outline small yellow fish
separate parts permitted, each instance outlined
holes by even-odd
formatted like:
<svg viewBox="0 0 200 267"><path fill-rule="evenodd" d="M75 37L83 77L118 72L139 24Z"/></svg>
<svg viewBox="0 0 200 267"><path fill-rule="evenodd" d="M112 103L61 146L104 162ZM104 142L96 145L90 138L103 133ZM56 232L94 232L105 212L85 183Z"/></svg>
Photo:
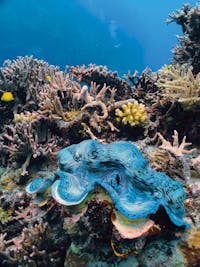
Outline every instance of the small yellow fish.
<svg viewBox="0 0 200 267"><path fill-rule="evenodd" d="M4 92L2 96L1 97L1 101L8 102L13 101L14 100L14 96L13 96L12 92Z"/></svg>
<svg viewBox="0 0 200 267"><path fill-rule="evenodd" d="M46 78L47 81L51 81L52 77L49 75L47 75Z"/></svg>

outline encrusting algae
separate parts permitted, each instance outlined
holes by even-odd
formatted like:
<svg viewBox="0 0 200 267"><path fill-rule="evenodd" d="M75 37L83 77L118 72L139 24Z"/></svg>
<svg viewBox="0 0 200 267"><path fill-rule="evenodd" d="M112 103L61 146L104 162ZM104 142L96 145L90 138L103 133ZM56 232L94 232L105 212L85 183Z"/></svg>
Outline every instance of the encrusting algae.
<svg viewBox="0 0 200 267"><path fill-rule="evenodd" d="M118 109L115 110L115 114L118 118L117 117L117 121L120 121L124 124L130 124L130 126L140 125L144 124L147 119L147 115L144 104L138 103L138 101L134 101L133 103L130 102L127 104L122 105L122 110Z"/></svg>

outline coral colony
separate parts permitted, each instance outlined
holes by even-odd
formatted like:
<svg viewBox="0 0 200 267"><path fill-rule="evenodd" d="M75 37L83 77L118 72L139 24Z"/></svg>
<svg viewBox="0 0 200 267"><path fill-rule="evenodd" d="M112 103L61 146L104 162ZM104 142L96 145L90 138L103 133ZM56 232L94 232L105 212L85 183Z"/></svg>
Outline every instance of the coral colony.
<svg viewBox="0 0 200 267"><path fill-rule="evenodd" d="M6 60L0 70L0 237L0 266L44 267L77 266L163 266L199 266L200 262L200 180L199 134L200 130L200 7L198 3L193 9L187 5L170 16L170 22L174 21L182 26L183 36L179 37L180 45L174 49L174 58L171 64L162 68L154 73L147 68L139 75L137 71L120 78L116 72L109 71L106 66L89 65L68 67L63 71L31 56L19 57L14 60Z"/></svg>

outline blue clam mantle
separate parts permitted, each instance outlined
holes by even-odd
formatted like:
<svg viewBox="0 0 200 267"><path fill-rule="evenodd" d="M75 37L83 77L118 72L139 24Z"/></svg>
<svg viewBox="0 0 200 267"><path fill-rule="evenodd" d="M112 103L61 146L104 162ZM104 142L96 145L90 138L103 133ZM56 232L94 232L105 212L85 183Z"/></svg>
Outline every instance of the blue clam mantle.
<svg viewBox="0 0 200 267"><path fill-rule="evenodd" d="M64 205L76 205L82 202L90 191L94 190L96 184L103 187L109 194L117 210L129 219L135 219L145 217L156 212L160 206L164 207L166 212L173 223L178 226L189 226L183 221L184 213L184 207L185 193L182 186L179 182L173 180L164 173L154 171L148 165L148 160L144 158L136 146L128 142L114 142L110 144L101 144L94 140L87 140L78 144L72 145L63 149L58 153L59 163L59 170L55 172L55 177L46 179L39 178L30 183L26 189L28 193L42 193L52 184L52 196L60 203Z"/></svg>

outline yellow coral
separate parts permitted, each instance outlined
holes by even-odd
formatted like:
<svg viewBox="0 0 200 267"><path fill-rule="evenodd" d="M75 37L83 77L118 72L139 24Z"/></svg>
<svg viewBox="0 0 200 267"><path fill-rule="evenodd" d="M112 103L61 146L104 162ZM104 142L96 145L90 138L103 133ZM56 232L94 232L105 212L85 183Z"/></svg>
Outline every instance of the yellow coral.
<svg viewBox="0 0 200 267"><path fill-rule="evenodd" d="M11 221L13 220L12 213L12 211L10 210L4 210L1 206L0 209L0 223L4 225L5 225Z"/></svg>
<svg viewBox="0 0 200 267"><path fill-rule="evenodd" d="M189 67L185 65L177 65L171 66L173 65L167 65L169 66L165 66L159 70L159 78L156 84L158 87L166 89L165 90L165 96L168 97L175 99L188 99L197 100L200 96L200 73L198 73L195 78L192 72L192 67Z"/></svg>
<svg viewBox="0 0 200 267"><path fill-rule="evenodd" d="M115 115L118 116L117 121L121 121L124 124L130 124L131 126L140 125L144 123L147 119L147 115L145 107L145 105L137 103L139 102L137 101L132 102L134 103L130 103L122 105L122 110L120 109L116 109L115 111Z"/></svg>
<svg viewBox="0 0 200 267"><path fill-rule="evenodd" d="M8 102L13 101L14 100L14 96L13 96L12 92L4 92L2 96L1 97L1 101Z"/></svg>
<svg viewBox="0 0 200 267"><path fill-rule="evenodd" d="M52 76L51 75L47 75L46 78L47 81L51 81L52 80Z"/></svg>
<svg viewBox="0 0 200 267"><path fill-rule="evenodd" d="M64 121L70 121L76 118L81 112L81 110L77 110L73 109L71 111L67 111L65 114L64 119Z"/></svg>

